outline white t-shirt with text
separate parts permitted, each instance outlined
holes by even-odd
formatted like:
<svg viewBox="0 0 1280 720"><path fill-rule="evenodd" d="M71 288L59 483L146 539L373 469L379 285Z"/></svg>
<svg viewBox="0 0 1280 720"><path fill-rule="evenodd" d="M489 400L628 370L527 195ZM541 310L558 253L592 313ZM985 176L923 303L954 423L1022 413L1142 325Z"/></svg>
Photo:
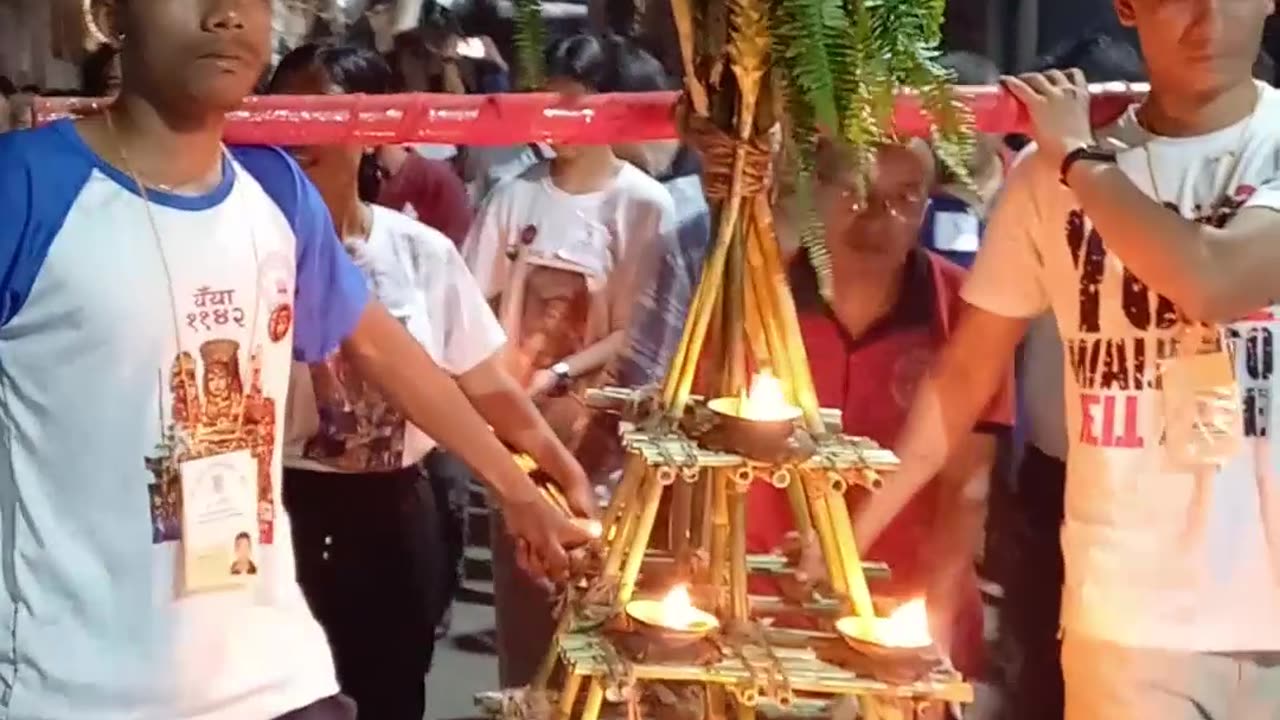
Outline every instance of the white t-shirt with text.
<svg viewBox="0 0 1280 720"><path fill-rule="evenodd" d="M1280 458L1274 457L1269 422L1276 408L1273 349L1280 307L1264 308L1229 326L1246 417L1244 450L1219 471L1186 472L1171 462L1163 441L1165 424L1158 361L1169 356L1186 325L1178 308L1131 274L1090 223L1071 191L1059 183L1056 169L1034 157L1016 167L994 215L963 297L975 306L1006 317L1033 318L1051 307L1061 333L1070 446L1063 541L1066 569L1062 618L1067 629L1128 646L1214 652L1280 650ZM1244 208L1280 208L1280 92L1260 84L1260 100L1253 118L1215 132L1191 138L1153 137L1140 126L1132 109L1098 135L1099 141L1119 150L1119 166L1142 191L1177 209L1186 218L1221 225Z"/></svg>

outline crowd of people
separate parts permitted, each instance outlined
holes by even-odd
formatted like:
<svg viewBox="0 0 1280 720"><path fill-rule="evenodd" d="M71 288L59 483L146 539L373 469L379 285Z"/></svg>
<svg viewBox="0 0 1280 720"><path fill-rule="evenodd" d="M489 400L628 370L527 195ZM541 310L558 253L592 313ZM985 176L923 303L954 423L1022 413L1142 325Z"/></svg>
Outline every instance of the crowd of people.
<svg viewBox="0 0 1280 720"><path fill-rule="evenodd" d="M0 684L9 718L419 720L426 710L425 679L459 579L467 487L479 482L491 497L499 672L504 687L532 680L553 633L553 588L588 533L544 498L544 482L557 486L575 515L592 518L620 470L617 448L581 400L588 387L657 383L675 350L713 233L696 151L678 140L608 145L223 147L224 114L252 92L306 95L509 91L507 44L438 8L415 31L381 42L371 28L303 43L273 63L268 2L95 3L106 43L86 59L80 93L116 99L102 114L35 127L34 89L1 79L0 274L0 391L5 419L0 472ZM849 492L859 547L895 571L874 587L880 597L927 597L936 644L965 674L997 683L1008 719L1280 718L1280 472L1268 439L1280 235L1280 94L1254 77L1268 1L1116 0L1119 19L1137 32L1142 51L1102 35L1070 43L1018 78L970 52L942 56L959 84L1004 84L1029 109L1031 135L979 134L968 168L946 167L923 139L881 145L865 167L834 138L819 139L814 198L836 282L826 297L797 239L803 218L780 169L776 222L819 401L842 412L844 430L896 449L903 467L881 493ZM546 90L571 95L677 89L680 81L637 41L617 35L569 32L545 49ZM793 555L804 592L824 581L813 539L795 534L785 492L757 482L748 496L748 551ZM1090 128L1085 80L1151 81L1151 94L1100 129ZM1172 399L1212 391L1234 421L1210 424ZM1001 597L998 633L984 632L983 589ZM512 454L525 453L540 470L531 478Z"/></svg>

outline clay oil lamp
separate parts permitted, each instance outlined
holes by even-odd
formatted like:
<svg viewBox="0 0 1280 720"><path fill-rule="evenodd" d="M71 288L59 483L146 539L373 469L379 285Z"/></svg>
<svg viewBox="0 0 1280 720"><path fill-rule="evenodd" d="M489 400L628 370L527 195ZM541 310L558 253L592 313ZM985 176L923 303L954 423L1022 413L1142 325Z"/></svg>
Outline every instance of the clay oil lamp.
<svg viewBox="0 0 1280 720"><path fill-rule="evenodd" d="M627 616L632 620L635 630L653 643L662 645L670 649L692 645L720 627L719 620L712 614L693 606L687 585L675 585L662 599L636 599L627 603L625 610Z"/></svg>
<svg viewBox="0 0 1280 720"><path fill-rule="evenodd" d="M802 410L787 401L779 379L764 370L753 377L749 391L737 397L721 397L710 400L707 404L718 420L716 431L718 440L727 450L753 458L768 459L784 453L795 430L795 422L802 417Z"/></svg>
<svg viewBox="0 0 1280 720"><path fill-rule="evenodd" d="M845 616L836 621L836 629L857 655L866 660L876 676L900 682L910 682L927 676L938 664L938 658L930 632L927 608L924 599L917 598L898 607L887 617Z"/></svg>

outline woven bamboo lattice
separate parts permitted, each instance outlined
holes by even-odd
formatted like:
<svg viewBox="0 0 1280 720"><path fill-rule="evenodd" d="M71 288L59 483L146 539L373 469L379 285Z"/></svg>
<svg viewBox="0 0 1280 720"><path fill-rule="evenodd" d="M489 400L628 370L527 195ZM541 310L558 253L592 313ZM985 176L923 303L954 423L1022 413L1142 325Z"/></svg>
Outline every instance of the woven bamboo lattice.
<svg viewBox="0 0 1280 720"><path fill-rule="evenodd" d="M799 196L806 194L816 126L835 133L865 159L876 143L890 140L893 97L903 89L918 91L935 122L934 140L943 159L959 157L967 121L929 58L941 18L941 0L673 0L672 8L684 62L684 96L679 113L683 139L698 150L715 231L679 345L659 389L650 393L607 387L587 399L595 407L614 405L623 417L626 458L620 482L602 520L605 546L593 566L568 588L552 646L529 688L484 696L482 705L503 718L707 720L764 716L840 714L839 706L856 698L858 716L871 720L914 720L938 712L947 703L970 703L973 690L953 671L924 652L902 673L901 654L850 648L832 630L833 616L878 617L866 576L885 569L863 564L855 539L845 491L857 484L873 491L890 479L898 460L872 441L840 434L839 413L820 408L774 228L770 199L775 145L770 136L789 117ZM817 539L826 571L826 596L800 600L749 595L749 573L787 574L780 558L747 556L747 491L759 481L785 490L795 527ZM794 424L781 423L781 445L725 443L731 431L755 439L780 426L726 416L709 398L745 397L752 374L765 371L777 378L785 401L799 410ZM676 580L689 585L694 604L720 622L710 636L690 639L628 615L629 602L664 593ZM829 270L820 231L811 224L802 239L822 280ZM772 629L771 621L793 627L798 617L811 631Z"/></svg>

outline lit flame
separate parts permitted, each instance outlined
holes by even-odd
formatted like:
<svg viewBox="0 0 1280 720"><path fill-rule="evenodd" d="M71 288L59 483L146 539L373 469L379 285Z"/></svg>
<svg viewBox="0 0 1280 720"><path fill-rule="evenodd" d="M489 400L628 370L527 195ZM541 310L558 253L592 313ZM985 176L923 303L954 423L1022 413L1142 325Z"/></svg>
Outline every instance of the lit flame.
<svg viewBox="0 0 1280 720"><path fill-rule="evenodd" d="M768 371L763 371L756 374L752 380L749 393L739 398L738 415L746 419L764 421L780 421L794 419L798 413L796 407L787 402L780 380Z"/></svg>
<svg viewBox="0 0 1280 720"><path fill-rule="evenodd" d="M914 648L932 645L926 602L923 598L917 598L898 607L886 618L877 623L875 643L887 647Z"/></svg>
<svg viewBox="0 0 1280 720"><path fill-rule="evenodd" d="M661 622L664 627L675 629L689 629L707 624L706 614L693 606L687 585L681 584L672 588L661 601Z"/></svg>

